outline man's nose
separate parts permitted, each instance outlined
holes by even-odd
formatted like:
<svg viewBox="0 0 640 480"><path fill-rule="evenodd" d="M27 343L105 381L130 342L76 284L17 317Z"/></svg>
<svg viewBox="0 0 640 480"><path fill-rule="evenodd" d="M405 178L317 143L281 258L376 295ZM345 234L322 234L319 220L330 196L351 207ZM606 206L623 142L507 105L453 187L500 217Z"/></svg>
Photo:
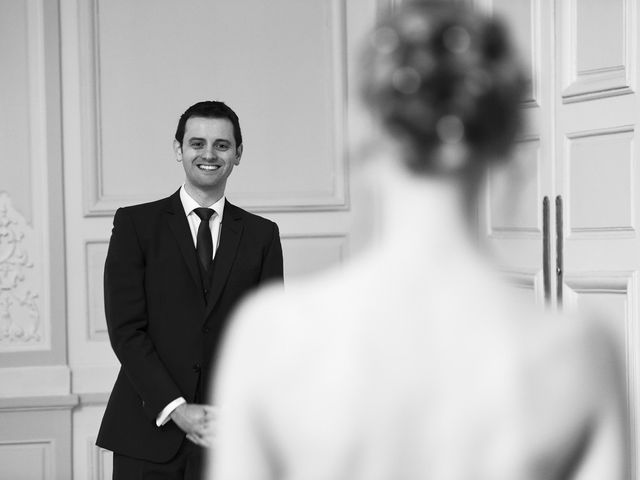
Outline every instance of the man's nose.
<svg viewBox="0 0 640 480"><path fill-rule="evenodd" d="M203 157L208 160L210 159L214 159L216 154L215 149L213 145L209 146L205 149Z"/></svg>

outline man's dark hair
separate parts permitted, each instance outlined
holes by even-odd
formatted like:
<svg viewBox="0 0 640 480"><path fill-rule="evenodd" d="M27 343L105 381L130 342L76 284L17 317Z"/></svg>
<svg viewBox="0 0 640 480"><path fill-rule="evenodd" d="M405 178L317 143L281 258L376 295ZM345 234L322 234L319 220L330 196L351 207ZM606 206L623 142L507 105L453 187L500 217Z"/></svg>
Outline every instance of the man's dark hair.
<svg viewBox="0 0 640 480"><path fill-rule="evenodd" d="M175 135L175 139L182 145L185 131L185 127L188 119L192 117L211 118L225 118L231 121L233 127L234 137L237 149L242 143L242 136L238 116L231 108L224 103L219 101L202 101L190 106L181 116L179 120Z"/></svg>

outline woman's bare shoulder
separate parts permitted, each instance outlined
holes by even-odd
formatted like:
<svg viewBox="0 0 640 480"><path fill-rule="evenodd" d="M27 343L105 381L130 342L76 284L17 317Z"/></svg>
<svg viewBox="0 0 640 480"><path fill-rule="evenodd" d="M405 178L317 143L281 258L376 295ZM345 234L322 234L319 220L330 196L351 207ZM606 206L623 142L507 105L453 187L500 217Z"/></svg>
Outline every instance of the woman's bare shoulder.
<svg viewBox="0 0 640 480"><path fill-rule="evenodd" d="M530 317L524 326L523 337L531 368L539 369L545 372L557 372L558 375L569 374L573 376L584 376L596 383L610 377L611 372L619 368L620 353L612 331L607 326L606 319L598 315L556 314L540 314Z"/></svg>
<svg viewBox="0 0 640 480"><path fill-rule="evenodd" d="M624 421L626 413L624 405L624 378L622 364L622 354L613 335L603 318L592 315L540 315L526 326L526 352L523 372L524 412L527 417L527 434L533 452L538 452L531 457L540 459L538 466L550 473L544 478L566 478L558 474L578 467L602 455L608 463L600 466L615 470L623 463Z"/></svg>

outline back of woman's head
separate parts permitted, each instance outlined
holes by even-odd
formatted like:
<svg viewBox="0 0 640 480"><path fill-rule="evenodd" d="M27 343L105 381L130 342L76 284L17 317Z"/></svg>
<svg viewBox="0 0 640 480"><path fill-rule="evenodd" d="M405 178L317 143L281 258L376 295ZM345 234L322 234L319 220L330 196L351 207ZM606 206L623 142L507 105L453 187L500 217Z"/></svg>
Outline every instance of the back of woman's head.
<svg viewBox="0 0 640 480"><path fill-rule="evenodd" d="M361 90L367 105L386 130L401 143L408 167L413 171L432 174L459 174L507 157L521 124L520 100L526 83L513 47L504 27L498 20L451 1L415 0L406 2L382 21L372 33L365 54Z"/></svg>

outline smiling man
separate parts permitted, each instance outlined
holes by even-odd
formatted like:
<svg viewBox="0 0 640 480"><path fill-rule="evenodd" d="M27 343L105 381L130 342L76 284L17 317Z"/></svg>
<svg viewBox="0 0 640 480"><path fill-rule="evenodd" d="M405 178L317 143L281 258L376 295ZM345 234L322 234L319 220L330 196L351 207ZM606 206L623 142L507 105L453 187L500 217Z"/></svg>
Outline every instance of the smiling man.
<svg viewBox="0 0 640 480"><path fill-rule="evenodd" d="M225 198L226 183L235 166L239 165L243 149L242 136L238 118L234 111L222 102L204 101L189 107L180 118L173 143L176 160L184 166L185 182L173 195L158 201L118 209L115 215L104 275L105 311L110 340L121 367L104 415L96 444L114 452L114 480L155 478L178 479L200 479L202 470L203 447L208 447L215 414L205 397L218 344L230 311L247 292L268 281L283 282L282 252L277 224L232 205Z"/></svg>

